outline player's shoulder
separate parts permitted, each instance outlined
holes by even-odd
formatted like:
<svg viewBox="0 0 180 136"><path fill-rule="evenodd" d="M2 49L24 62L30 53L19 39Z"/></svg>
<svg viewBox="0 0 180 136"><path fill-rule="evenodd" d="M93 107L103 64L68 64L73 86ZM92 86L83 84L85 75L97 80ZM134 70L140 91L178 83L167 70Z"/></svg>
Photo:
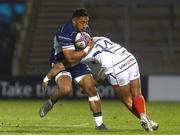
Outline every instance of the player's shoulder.
<svg viewBox="0 0 180 136"><path fill-rule="evenodd" d="M111 40L109 38L101 36L102 37L93 37L93 39L95 43L99 42L110 41L111 43Z"/></svg>
<svg viewBox="0 0 180 136"><path fill-rule="evenodd" d="M58 35L66 37L72 37L72 36L75 31L74 27L73 26L72 21L69 21L59 27L57 33L56 31L56 35Z"/></svg>

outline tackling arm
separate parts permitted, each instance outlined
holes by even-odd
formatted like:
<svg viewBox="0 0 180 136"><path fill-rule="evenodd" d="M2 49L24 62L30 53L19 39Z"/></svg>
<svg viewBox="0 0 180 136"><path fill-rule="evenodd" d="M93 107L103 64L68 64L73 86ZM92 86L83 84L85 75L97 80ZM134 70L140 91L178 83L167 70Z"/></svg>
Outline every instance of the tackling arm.
<svg viewBox="0 0 180 136"><path fill-rule="evenodd" d="M63 49L63 52L66 59L69 63L73 64L77 62L78 62L90 52L94 45L94 41L91 39L90 39L87 44L87 47L85 49L77 51L72 50L68 49Z"/></svg>
<svg viewBox="0 0 180 136"><path fill-rule="evenodd" d="M55 76L61 71L65 70L67 68L71 67L76 64L84 57L90 52L94 45L94 43L92 39L88 41L88 44L86 48L80 51L68 50L63 50L63 52L65 56L66 60L65 60L61 63L54 64L54 65L49 72L44 78L42 84L43 89L46 90L48 85L49 80L50 80Z"/></svg>
<svg viewBox="0 0 180 136"><path fill-rule="evenodd" d="M97 86L98 85L106 78L106 76L104 72L104 68L101 68L95 78L95 82Z"/></svg>
<svg viewBox="0 0 180 136"><path fill-rule="evenodd" d="M48 85L49 81L50 80L54 77L61 71L65 70L65 69L73 66L73 65L64 60L62 63L58 63L53 65L53 66L49 72L44 78L42 84L43 89L46 90Z"/></svg>
<svg viewBox="0 0 180 136"><path fill-rule="evenodd" d="M61 71L65 70L65 67L63 63L57 63L56 65L55 63L49 72L46 76L49 78L47 79L51 79Z"/></svg>
<svg viewBox="0 0 180 136"><path fill-rule="evenodd" d="M57 63L56 65L55 63L49 72L44 78L42 84L42 88L45 90L47 90L48 85L49 81L50 80L61 71L65 69L65 65L64 67L63 63Z"/></svg>

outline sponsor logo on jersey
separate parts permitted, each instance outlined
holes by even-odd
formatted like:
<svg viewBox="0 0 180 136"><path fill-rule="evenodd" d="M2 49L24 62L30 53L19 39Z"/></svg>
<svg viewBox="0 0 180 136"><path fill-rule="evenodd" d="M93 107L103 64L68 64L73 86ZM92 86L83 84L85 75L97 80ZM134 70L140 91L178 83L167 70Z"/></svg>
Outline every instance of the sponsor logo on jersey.
<svg viewBox="0 0 180 136"><path fill-rule="evenodd" d="M131 58L129 59L124 63L119 66L120 69L122 69L133 62L134 60L134 58Z"/></svg>

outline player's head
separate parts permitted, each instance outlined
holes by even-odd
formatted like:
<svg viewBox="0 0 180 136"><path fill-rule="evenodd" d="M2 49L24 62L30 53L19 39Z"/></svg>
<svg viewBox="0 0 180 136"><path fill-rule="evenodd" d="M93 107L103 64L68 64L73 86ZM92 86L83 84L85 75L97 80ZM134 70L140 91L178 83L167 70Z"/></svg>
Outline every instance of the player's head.
<svg viewBox="0 0 180 136"><path fill-rule="evenodd" d="M72 21L75 28L79 31L84 31L88 26L89 19L89 15L86 9L78 9L74 11L72 17Z"/></svg>

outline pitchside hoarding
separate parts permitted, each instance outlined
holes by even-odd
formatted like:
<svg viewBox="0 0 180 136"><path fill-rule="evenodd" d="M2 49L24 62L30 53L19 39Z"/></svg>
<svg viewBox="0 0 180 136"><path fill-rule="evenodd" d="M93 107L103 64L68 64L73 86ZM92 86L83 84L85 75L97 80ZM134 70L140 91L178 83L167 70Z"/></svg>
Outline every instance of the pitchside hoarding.
<svg viewBox="0 0 180 136"><path fill-rule="evenodd" d="M149 86L148 89L148 100L151 101L180 101L180 76L151 76L149 77L148 86Z"/></svg>
<svg viewBox="0 0 180 136"><path fill-rule="evenodd" d="M41 82L43 78L42 76L19 76L17 77L1 77L0 80L0 98L3 99L8 99L12 98L19 99L33 99L31 98L37 99L35 98L39 99L48 97L53 91L56 86L55 85L54 80L50 81L50 85L48 87L47 91L44 91L41 86ZM107 82L104 82L102 85L98 86L98 89L101 96L107 98L114 98L115 96L113 89ZM87 97L85 95L81 93L81 89L74 83L73 84L73 89L72 94L67 98L83 98Z"/></svg>
<svg viewBox="0 0 180 136"><path fill-rule="evenodd" d="M53 91L56 86L54 80L50 81L47 91L44 91L41 86L41 84L43 77L41 76L21 76L13 77L8 76L4 77L0 77L0 98L3 99L41 99L46 98L50 95L51 95ZM106 79L102 84L97 87L99 93L102 98L117 98L115 93L113 89L107 81ZM81 89L79 86L74 83L73 84L73 90L70 96L66 97L67 98L87 98L87 96L83 94L82 95ZM142 78L143 93L146 99L147 85L147 78L145 77Z"/></svg>

